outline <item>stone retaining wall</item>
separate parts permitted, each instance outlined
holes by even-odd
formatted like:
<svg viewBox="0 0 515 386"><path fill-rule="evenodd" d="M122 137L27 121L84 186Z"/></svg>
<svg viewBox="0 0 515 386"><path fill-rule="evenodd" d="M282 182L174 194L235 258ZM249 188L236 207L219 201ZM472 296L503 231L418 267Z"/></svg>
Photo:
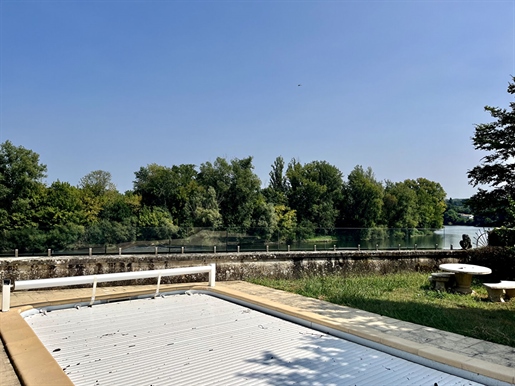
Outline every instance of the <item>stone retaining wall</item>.
<svg viewBox="0 0 515 386"><path fill-rule="evenodd" d="M161 269L217 263L217 281L235 280L244 280L252 277L293 278L308 274L318 274L364 272L390 273L403 270L428 271L438 270L438 265L443 263L464 261L468 258L465 250L412 251L335 251L313 252L269 252L178 254L139 255L105 255L83 256L35 257L0 258L0 278L13 281L110 273ZM206 274L162 278L163 283L207 281ZM153 283L155 279L116 283L120 285Z"/></svg>

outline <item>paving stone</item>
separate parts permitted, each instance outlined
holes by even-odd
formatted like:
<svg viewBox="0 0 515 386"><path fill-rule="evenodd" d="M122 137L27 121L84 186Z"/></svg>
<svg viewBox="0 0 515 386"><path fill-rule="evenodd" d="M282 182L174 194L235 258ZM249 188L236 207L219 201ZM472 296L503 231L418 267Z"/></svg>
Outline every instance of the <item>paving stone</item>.
<svg viewBox="0 0 515 386"><path fill-rule="evenodd" d="M21 384L13 368L5 350L3 344L0 344L0 384L3 386L20 386Z"/></svg>

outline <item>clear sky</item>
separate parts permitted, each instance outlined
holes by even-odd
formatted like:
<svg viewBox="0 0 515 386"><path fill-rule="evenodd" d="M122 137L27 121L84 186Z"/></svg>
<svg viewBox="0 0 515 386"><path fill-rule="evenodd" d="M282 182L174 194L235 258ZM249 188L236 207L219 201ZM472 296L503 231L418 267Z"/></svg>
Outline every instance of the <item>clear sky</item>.
<svg viewBox="0 0 515 386"><path fill-rule="evenodd" d="M59 179L77 185L80 178L93 170L109 170L119 191L131 190L136 170L151 163L167 166L213 162L218 156L229 159L253 156L255 171L266 187L272 162L280 155L288 162L294 157L304 164L316 160L330 162L346 176L357 165L372 168L378 180L400 181L422 177L441 183L450 198L466 198L477 190L468 184L467 171L478 164L483 154L472 148L473 125L493 120L483 109L485 105L507 107L512 99L505 89L515 72L515 1L92 1L0 1L0 13L0 142L7 140L36 152L48 169L47 184Z"/></svg>

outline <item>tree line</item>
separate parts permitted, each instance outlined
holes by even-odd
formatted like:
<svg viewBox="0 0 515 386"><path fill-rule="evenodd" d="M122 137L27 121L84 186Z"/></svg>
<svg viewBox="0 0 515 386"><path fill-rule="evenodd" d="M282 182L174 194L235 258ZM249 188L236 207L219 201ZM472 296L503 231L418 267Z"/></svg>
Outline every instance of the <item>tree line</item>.
<svg viewBox="0 0 515 386"><path fill-rule="evenodd" d="M108 171L93 171L80 179L78 187L58 180L48 185L44 183L47 167L39 162L39 154L7 141L0 145L0 223L2 232L0 250L35 250L77 248L83 245L113 245L141 240L156 240L172 237L185 237L198 227L220 230L225 229L251 234L264 240L281 241L300 240L319 235L328 234L336 228L442 228L446 193L439 183L422 178L397 182L377 180L371 168L355 167L345 178L338 168L324 161L315 161L303 164L293 158L287 165L282 157L277 157L271 167L269 184L263 189L260 180L253 170L253 158L233 159L218 158L213 162L202 163L199 167L189 164L168 166L149 164L136 171L132 190L122 193L117 190Z"/></svg>
<svg viewBox="0 0 515 386"><path fill-rule="evenodd" d="M282 157L277 157L271 167L269 185L261 189L261 182L253 170L252 157L229 160L222 158L196 166L189 164L166 166L151 164L140 168L135 174L133 189L124 193L118 192L108 171L96 170L84 176L76 187L58 180L49 185L44 183L47 167L39 162L39 154L7 141L0 145L0 250L35 250L71 248L94 244L107 245L144 240L186 236L199 227L232 230L252 234L265 240L285 241L306 239L318 235L329 234L336 228L386 229L441 228L444 223L455 224L465 221L460 213L474 213L474 226L504 226L507 236L503 236L512 245L515 220L515 102L511 102L509 109L489 106L484 107L495 121L476 125L472 141L475 149L487 152L480 164L467 172L470 183L479 191L468 200L448 200L446 209L445 192L439 183L422 178L397 182L377 180L371 168L355 167L345 178L338 168L324 161L315 161L305 164L293 159L286 165ZM507 92L515 95L515 77L511 77Z"/></svg>

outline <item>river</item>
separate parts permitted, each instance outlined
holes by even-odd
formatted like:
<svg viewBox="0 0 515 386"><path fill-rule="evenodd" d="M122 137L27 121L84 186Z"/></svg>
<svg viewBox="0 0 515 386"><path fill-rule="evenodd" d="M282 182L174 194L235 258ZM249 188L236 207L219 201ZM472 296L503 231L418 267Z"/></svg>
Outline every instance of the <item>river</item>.
<svg viewBox="0 0 515 386"><path fill-rule="evenodd" d="M462 239L462 235L467 234L470 238L474 247L483 245L486 243L486 232L492 228L481 228L470 226L444 226L444 228L434 232L442 238L443 243L442 244L444 249L450 249L450 245L453 245L453 247L459 249L460 245L459 243Z"/></svg>
<svg viewBox="0 0 515 386"><path fill-rule="evenodd" d="M481 228L470 226L444 226L444 228L437 230L379 230L374 234L374 230L368 233L364 230L350 229L339 229L335 230L336 236L331 240L330 236L327 240L318 240L315 242L302 242L292 243L292 248L298 250L313 250L315 243L320 250L333 248L354 249L359 247L364 250L377 249L414 249L415 247L421 249L452 249L461 249L460 242L464 234L470 237L473 247L484 244L487 241L484 235L489 228ZM273 247L281 249L286 249L286 244Z"/></svg>

